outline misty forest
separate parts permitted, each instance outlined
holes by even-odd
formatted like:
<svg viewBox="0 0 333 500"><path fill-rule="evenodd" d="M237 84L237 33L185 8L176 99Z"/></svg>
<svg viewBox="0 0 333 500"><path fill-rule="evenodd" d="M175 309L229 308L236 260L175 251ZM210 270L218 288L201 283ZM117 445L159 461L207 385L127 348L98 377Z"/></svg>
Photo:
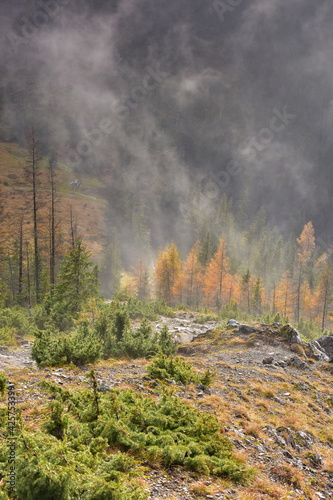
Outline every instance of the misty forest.
<svg viewBox="0 0 333 500"><path fill-rule="evenodd" d="M333 6L329 0L140 0L3 0L0 6L0 451L0 500L202 500L333 499L333 332L333 170L332 26Z"/></svg>

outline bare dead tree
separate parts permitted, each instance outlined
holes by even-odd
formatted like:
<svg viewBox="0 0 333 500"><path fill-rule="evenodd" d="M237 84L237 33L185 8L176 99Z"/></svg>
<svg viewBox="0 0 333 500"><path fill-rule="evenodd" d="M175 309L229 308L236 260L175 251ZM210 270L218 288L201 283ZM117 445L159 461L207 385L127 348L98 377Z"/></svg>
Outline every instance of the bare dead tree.
<svg viewBox="0 0 333 500"><path fill-rule="evenodd" d="M40 186L40 164L42 157L41 152L40 143L36 137L35 131L32 125L26 139L27 143L27 156L24 168L25 177L31 188L30 204L30 209L32 213L33 223L34 264L35 297L37 304L40 300L40 281L41 267L39 243L39 211L41 207L39 194Z"/></svg>
<svg viewBox="0 0 333 500"><path fill-rule="evenodd" d="M57 234L60 224L60 220L56 215L60 212L57 208L60 201L60 198L57 192L56 165L55 159L49 159L49 172L50 194L51 198L50 203L50 285L51 295L55 284L56 268L57 238Z"/></svg>
<svg viewBox="0 0 333 500"><path fill-rule="evenodd" d="M72 248L75 248L76 244L77 236L77 219L73 211L72 205L70 205L70 221L69 219L70 227L70 234L71 244Z"/></svg>
<svg viewBox="0 0 333 500"><path fill-rule="evenodd" d="M23 238L23 223L24 219L22 215L19 224L19 234L18 263L18 294L19 298L21 298L23 290L23 265L24 259Z"/></svg>

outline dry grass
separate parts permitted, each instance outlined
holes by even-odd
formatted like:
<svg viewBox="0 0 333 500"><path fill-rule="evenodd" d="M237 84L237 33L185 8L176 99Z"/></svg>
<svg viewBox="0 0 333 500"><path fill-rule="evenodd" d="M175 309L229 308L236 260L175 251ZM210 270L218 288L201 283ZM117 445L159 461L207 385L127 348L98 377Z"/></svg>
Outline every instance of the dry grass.
<svg viewBox="0 0 333 500"><path fill-rule="evenodd" d="M266 500L270 498L278 500L285 500L290 498L289 489L277 484L266 477L267 476L262 475L261 477L254 480L251 486L242 489L239 493L237 500Z"/></svg>
<svg viewBox="0 0 333 500"><path fill-rule="evenodd" d="M289 464L282 464L278 465L274 465L270 470L270 475L275 478L278 482L283 484L287 486L291 486L294 488L304 488L305 486L304 481L304 477L298 469Z"/></svg>
<svg viewBox="0 0 333 500"><path fill-rule="evenodd" d="M262 426L263 428L262 422L261 424L253 422L251 422L244 425L244 433L251 436L256 437L254 438L259 439L265 437L265 435L262 431Z"/></svg>
<svg viewBox="0 0 333 500"><path fill-rule="evenodd" d="M197 482L190 486L189 490L195 497L199 497L208 495L212 493L211 487L203 480Z"/></svg>

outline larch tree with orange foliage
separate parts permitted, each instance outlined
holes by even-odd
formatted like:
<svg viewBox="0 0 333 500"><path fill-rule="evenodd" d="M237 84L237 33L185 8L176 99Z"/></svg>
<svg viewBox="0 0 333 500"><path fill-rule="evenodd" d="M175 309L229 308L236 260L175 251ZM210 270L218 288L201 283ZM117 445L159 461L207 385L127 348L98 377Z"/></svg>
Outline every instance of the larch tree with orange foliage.
<svg viewBox="0 0 333 500"><path fill-rule="evenodd" d="M170 246L160 252L157 258L155 269L155 277L156 281L157 295L160 300L165 300L170 305L174 305L177 296L179 292L179 288L178 287L180 280L182 269L182 264L180 255L174 242Z"/></svg>
<svg viewBox="0 0 333 500"><path fill-rule="evenodd" d="M183 298L186 305L191 306L198 307L200 303L202 295L202 289L203 267L201 263L199 258L199 254L201 249L201 245L199 241L197 241L192 249L189 254L184 264L183 269Z"/></svg>
<svg viewBox="0 0 333 500"><path fill-rule="evenodd" d="M283 275L276 288L275 302L276 310L281 313L284 318L290 317L293 313L295 309L295 293L293 279L291 272L287 270Z"/></svg>
<svg viewBox="0 0 333 500"><path fill-rule="evenodd" d="M232 301L238 305L239 305L240 301L241 293L241 285L239 276L227 273L226 277L225 278L225 295L226 301L229 305Z"/></svg>
<svg viewBox="0 0 333 500"><path fill-rule="evenodd" d="M227 244L221 237L218 248L211 261L210 262L204 277L204 292L208 304L220 310L227 295L227 289L226 284L229 268L229 259L227 255Z"/></svg>
<svg viewBox="0 0 333 500"><path fill-rule="evenodd" d="M303 311L303 315L307 320L314 321L317 315L317 310L316 295L314 291L312 291L308 281L305 280L302 284L301 289L301 311Z"/></svg>
<svg viewBox="0 0 333 500"><path fill-rule="evenodd" d="M296 288L296 301L295 320L299 323L301 307L302 284L303 282L305 269L314 251L315 247L315 242L314 229L311 221L305 225L301 234L297 241L299 247L297 257L297 270L296 277L297 281Z"/></svg>

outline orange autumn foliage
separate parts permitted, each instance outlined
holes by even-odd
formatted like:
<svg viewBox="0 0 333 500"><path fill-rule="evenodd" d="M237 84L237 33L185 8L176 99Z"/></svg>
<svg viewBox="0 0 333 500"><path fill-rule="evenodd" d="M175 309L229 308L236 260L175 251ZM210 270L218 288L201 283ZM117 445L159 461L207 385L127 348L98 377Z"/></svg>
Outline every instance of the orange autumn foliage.
<svg viewBox="0 0 333 500"><path fill-rule="evenodd" d="M198 240L190 252L183 266L182 279L182 293L185 304L198 307L201 301L202 295L203 273L203 267L199 260L200 243Z"/></svg>
<svg viewBox="0 0 333 500"><path fill-rule="evenodd" d="M277 286L276 293L276 310L282 314L284 318L290 317L294 314L296 297L295 292L295 288L291 272L287 270L283 275L280 281Z"/></svg>
<svg viewBox="0 0 333 500"><path fill-rule="evenodd" d="M182 267L182 263L176 246L173 242L170 246L160 252L156 261L155 272L157 295L160 300L165 300L170 305L174 305L177 297L179 300Z"/></svg>
<svg viewBox="0 0 333 500"><path fill-rule="evenodd" d="M228 303L228 281L230 284L229 263L229 259L227 255L227 246L225 241L221 238L216 252L210 262L206 271L204 281L204 292L206 301L209 306L221 309L222 305Z"/></svg>

